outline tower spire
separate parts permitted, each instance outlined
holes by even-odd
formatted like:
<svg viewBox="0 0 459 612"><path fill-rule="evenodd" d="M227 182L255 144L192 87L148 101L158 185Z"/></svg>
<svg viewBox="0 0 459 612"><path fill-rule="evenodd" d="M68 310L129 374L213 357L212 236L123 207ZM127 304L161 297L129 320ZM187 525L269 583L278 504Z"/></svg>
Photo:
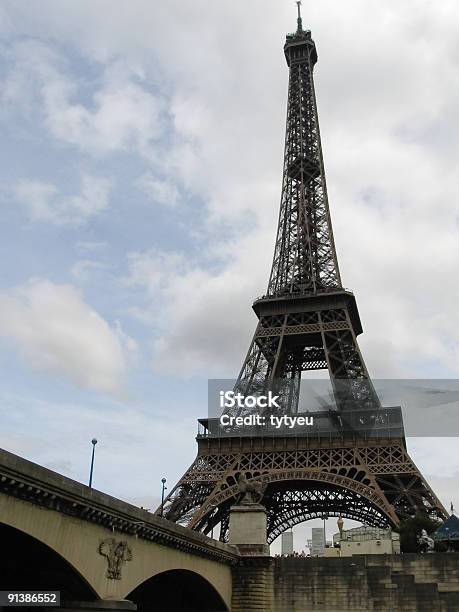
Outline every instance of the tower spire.
<svg viewBox="0 0 459 612"><path fill-rule="evenodd" d="M302 3L301 0L296 0L297 7L298 11L298 17L297 22L298 26L297 30L298 32L302 32L302 24L301 7Z"/></svg>

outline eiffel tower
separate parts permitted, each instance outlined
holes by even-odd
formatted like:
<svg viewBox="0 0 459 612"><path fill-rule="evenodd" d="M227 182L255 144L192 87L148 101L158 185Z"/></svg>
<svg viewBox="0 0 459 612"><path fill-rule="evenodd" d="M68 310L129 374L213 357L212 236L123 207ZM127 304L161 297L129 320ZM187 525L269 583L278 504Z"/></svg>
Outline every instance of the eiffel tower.
<svg viewBox="0 0 459 612"><path fill-rule="evenodd" d="M311 32L303 29L299 1L297 31L286 36L284 51L289 70L288 105L280 212L272 267L266 295L256 300L253 307L258 319L258 325L234 389L244 395L258 396L271 390L281 399L276 415L298 415L302 371L328 369L334 397L334 408L314 413L316 426L310 433L293 433L284 429L276 432L255 429L248 435L235 429L223 431L210 419L201 419L197 457L157 511L170 520L208 534L219 524L221 541L228 538L229 508L240 496L239 477L262 483L263 502L268 514L268 544L289 527L313 518L343 516L372 526L395 527L404 519L423 509L432 517L446 518L445 510L409 456L407 450L400 407L382 408L356 341L362 327L354 294L342 287L330 216L313 76L313 70L318 58ZM247 416L252 410L244 408L226 412L233 416Z"/></svg>

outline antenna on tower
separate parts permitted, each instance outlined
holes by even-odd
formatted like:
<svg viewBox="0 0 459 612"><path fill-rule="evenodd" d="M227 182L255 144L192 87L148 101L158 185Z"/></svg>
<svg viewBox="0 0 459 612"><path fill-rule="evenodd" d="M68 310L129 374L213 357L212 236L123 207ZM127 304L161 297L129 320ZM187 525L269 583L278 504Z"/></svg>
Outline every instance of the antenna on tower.
<svg viewBox="0 0 459 612"><path fill-rule="evenodd" d="M296 0L297 7L298 11L298 17L297 21L298 27L298 31L301 32L302 30L302 24L301 7L302 3L301 0Z"/></svg>
<svg viewBox="0 0 459 612"><path fill-rule="evenodd" d="M301 7L302 3L301 0L296 0L296 2L298 9L298 18L301 19Z"/></svg>

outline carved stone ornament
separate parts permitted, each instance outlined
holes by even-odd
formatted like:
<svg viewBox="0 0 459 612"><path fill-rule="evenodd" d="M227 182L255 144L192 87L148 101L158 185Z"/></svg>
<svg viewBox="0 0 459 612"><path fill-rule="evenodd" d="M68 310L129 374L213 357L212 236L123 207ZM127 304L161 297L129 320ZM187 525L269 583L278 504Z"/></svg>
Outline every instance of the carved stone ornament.
<svg viewBox="0 0 459 612"><path fill-rule="evenodd" d="M121 580L121 568L124 563L132 560L132 552L126 541L117 541L113 538L109 538L102 541L99 546L99 553L107 558L108 566L106 574L108 579Z"/></svg>
<svg viewBox="0 0 459 612"><path fill-rule="evenodd" d="M434 550L434 540L428 535L426 530L422 528L421 534L417 539L421 553L432 553Z"/></svg>
<svg viewBox="0 0 459 612"><path fill-rule="evenodd" d="M266 488L266 484L258 481L249 482L245 474L240 474L237 481L240 495L239 498L238 503L242 505L256 504L260 503L263 497L264 492Z"/></svg>

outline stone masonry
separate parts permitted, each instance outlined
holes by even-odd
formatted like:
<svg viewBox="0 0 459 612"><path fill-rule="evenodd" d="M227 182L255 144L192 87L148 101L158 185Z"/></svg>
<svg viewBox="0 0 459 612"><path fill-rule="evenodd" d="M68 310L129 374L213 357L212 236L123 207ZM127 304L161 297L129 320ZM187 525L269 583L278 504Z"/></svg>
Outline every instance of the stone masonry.
<svg viewBox="0 0 459 612"><path fill-rule="evenodd" d="M339 559L331 558L304 558L298 557L245 559L233 568L233 591L232 612L364 612L459 612L459 553L443 554L421 554L391 555L365 555Z"/></svg>

